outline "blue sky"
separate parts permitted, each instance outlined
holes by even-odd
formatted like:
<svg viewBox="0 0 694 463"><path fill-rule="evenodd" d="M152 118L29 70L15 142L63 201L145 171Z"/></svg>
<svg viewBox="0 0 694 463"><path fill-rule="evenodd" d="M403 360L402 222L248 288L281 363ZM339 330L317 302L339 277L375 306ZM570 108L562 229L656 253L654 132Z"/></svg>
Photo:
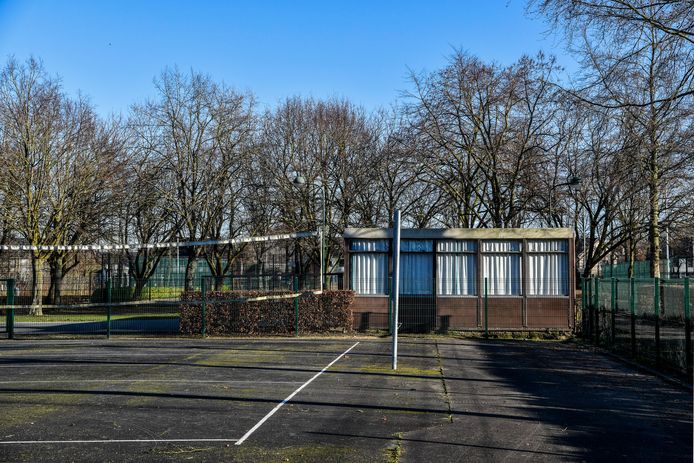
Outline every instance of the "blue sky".
<svg viewBox="0 0 694 463"><path fill-rule="evenodd" d="M547 30L547 24L524 15L525 2L517 0L401 1L201 1L189 2L163 1L69 1L0 0L0 54L3 64L9 54L23 60L32 55L42 59L48 71L61 76L65 90L72 95L78 91L89 96L101 114L125 112L129 105L153 95L152 79L166 67L175 65L184 70L195 69L238 89L254 91L261 108L272 107L287 96L346 97L369 110L394 103L401 91L409 89L408 70L431 71L442 67L454 48L460 48L487 60L509 65L523 54L534 54L540 50L557 55L560 63L571 71L577 66L565 52L560 38Z"/></svg>

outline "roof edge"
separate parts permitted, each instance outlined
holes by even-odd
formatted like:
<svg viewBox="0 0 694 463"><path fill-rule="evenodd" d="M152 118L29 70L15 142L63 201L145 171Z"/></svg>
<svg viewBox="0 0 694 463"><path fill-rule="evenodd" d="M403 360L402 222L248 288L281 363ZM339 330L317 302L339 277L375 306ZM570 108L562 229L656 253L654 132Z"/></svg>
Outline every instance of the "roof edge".
<svg viewBox="0 0 694 463"><path fill-rule="evenodd" d="M402 228L401 233L401 238L406 239L570 239L574 238L574 230L570 228L490 228L486 229L478 228L474 229L468 228L428 228L412 229ZM347 239L387 239L392 238L393 232L391 228L346 228L343 237Z"/></svg>

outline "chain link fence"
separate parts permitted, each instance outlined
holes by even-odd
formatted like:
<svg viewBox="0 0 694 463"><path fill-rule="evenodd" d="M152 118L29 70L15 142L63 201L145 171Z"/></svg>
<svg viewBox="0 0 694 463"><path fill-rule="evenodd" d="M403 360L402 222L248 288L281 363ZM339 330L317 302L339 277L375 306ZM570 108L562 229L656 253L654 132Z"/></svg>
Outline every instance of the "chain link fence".
<svg viewBox="0 0 694 463"><path fill-rule="evenodd" d="M692 333L691 310L694 301L689 278L680 279L636 278L592 278L582 280L581 313L580 334L591 343L628 356L664 371L685 375L688 381L692 383Z"/></svg>
<svg viewBox="0 0 694 463"><path fill-rule="evenodd" d="M144 282L139 282L132 278L97 278L75 279L64 283L58 292L50 285L35 289L32 284L16 279L0 280L0 337L14 338L50 336L58 337L130 335L156 335L205 334L184 332L181 328L181 312L183 305L190 301L185 296L196 292L204 294L211 291L234 293L241 292L252 292L257 295L291 291L306 291L318 288L320 281L319 275L307 274L299 275L274 273L217 278L206 276L196 279L186 290L184 277L163 279L151 278ZM336 275L325 275L324 289L336 288L339 283Z"/></svg>

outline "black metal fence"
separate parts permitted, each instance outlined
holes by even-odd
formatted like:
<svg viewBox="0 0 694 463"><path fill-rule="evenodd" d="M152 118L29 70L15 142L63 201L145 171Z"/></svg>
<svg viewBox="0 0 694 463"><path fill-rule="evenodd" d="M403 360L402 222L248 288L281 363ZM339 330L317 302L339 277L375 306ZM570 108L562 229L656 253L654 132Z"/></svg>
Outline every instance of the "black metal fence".
<svg viewBox="0 0 694 463"><path fill-rule="evenodd" d="M0 280L0 337L53 336L73 337L82 335L93 336L132 335L176 335L182 333L180 324L182 299L186 291L184 279L161 281L153 278L142 284L131 278L107 278L102 280L96 279L72 280L62 285L58 292L50 285L35 289L32 284L12 279ZM255 291L271 293L284 290L307 290L317 288L321 279L316 275L308 275L276 274L216 278L208 277L197 278L188 290L199 291L204 283L209 290ZM326 289L337 287L339 283L335 275L327 275L324 283Z"/></svg>
<svg viewBox="0 0 694 463"><path fill-rule="evenodd" d="M582 280L581 317L580 329L582 337L594 344L631 357L641 362L659 369L685 376L691 383L693 365L691 308L694 301L688 278L673 280L662 279L612 278L592 278Z"/></svg>

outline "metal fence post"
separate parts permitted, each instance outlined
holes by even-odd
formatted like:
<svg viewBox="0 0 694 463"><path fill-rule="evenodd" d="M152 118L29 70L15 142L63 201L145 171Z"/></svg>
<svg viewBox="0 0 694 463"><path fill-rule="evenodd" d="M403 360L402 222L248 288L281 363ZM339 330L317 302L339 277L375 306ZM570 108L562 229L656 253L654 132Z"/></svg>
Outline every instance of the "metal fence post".
<svg viewBox="0 0 694 463"><path fill-rule="evenodd" d="M593 319L594 315L593 310L594 307L593 302L593 282L592 277L587 279L586 284L587 295L586 296L586 303L588 312L587 329L586 338L592 342L593 338L593 331L594 323Z"/></svg>
<svg viewBox="0 0 694 463"><path fill-rule="evenodd" d="M655 326L655 339L656 361L656 366L660 368L660 359L661 355L660 350L660 278L656 277L654 280L654 304Z"/></svg>
<svg viewBox="0 0 694 463"><path fill-rule="evenodd" d="M613 277L611 280L611 298L610 302L611 308L611 318L610 320L611 324L610 339L611 347L614 348L616 331L615 325L616 317L616 301L617 283L617 279Z"/></svg>
<svg viewBox="0 0 694 463"><path fill-rule="evenodd" d="M204 276L201 279L201 336L205 338L206 332L206 307L207 303L206 290L206 280Z"/></svg>
<svg viewBox="0 0 694 463"><path fill-rule="evenodd" d="M595 329L594 334L595 338L594 343L599 346L600 342L600 310L599 301L600 281L599 277L595 277L595 287L594 300L595 322Z"/></svg>
<svg viewBox="0 0 694 463"><path fill-rule="evenodd" d="M691 337L692 331L691 318L690 297L689 278L684 278L684 300L685 330L685 347L686 351L685 355L686 359L686 364L687 378L689 382L693 381L694 366L692 356L692 341Z"/></svg>
<svg viewBox="0 0 694 463"><path fill-rule="evenodd" d="M6 303L8 307L6 314L6 327L8 339L14 339L14 318L15 312L14 305L15 279L10 279L6 281L7 286Z"/></svg>
<svg viewBox="0 0 694 463"><path fill-rule="evenodd" d="M636 315L635 310L636 302L636 298L635 281L633 277L630 280L630 323L631 327L630 331L631 345L631 354L634 359L637 353L636 348Z"/></svg>
<svg viewBox="0 0 694 463"><path fill-rule="evenodd" d="M485 336L487 339L489 335L488 330L488 279L486 276L484 279L484 322Z"/></svg>
<svg viewBox="0 0 694 463"><path fill-rule="evenodd" d="M582 335L584 338L587 330L586 325L587 312L586 307L586 297L585 278L581 275L581 327Z"/></svg>
<svg viewBox="0 0 694 463"><path fill-rule="evenodd" d="M299 335L299 301L298 290L299 286L298 283L298 279L295 275L294 280L294 290L297 294L295 298L294 299L295 321L295 336L298 337Z"/></svg>
<svg viewBox="0 0 694 463"><path fill-rule="evenodd" d="M107 278L106 296L107 300L107 339L110 339L111 335L111 329L112 307L112 281L110 275Z"/></svg>

